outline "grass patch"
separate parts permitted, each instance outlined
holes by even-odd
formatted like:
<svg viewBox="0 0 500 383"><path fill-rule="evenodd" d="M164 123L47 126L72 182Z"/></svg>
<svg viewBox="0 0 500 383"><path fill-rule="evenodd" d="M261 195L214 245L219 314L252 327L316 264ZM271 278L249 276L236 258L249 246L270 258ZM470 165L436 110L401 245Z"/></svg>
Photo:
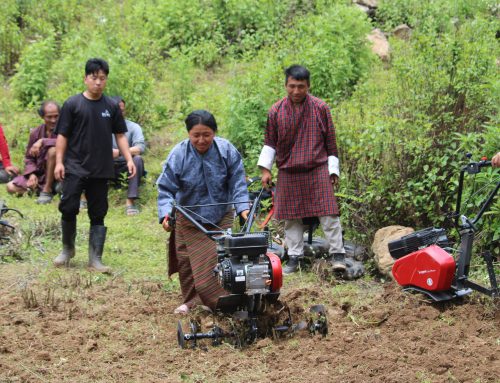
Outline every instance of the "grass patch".
<svg viewBox="0 0 500 383"><path fill-rule="evenodd" d="M167 282L166 273L166 246L168 235L158 223L154 196L155 190L151 183L145 183L142 188L144 198L140 204L141 213L133 218L125 215L125 190L110 190L108 215L105 220L105 224L108 228L103 257L104 262L113 268L115 275L120 275L127 280L152 280L160 282L170 289L173 282ZM9 195L2 196L8 206L20 210L24 215L24 219L16 218L16 232L12 235L13 239L20 237L15 243L17 250L16 254L17 258L35 264L48 266L61 250L60 213L57 208L59 200L56 196L53 203L46 205L35 205L35 197L24 196L20 198ZM88 241L89 221L86 209L77 216L76 256L72 261L72 269L84 271L88 260ZM50 267L44 267L40 277L44 279L50 279L66 270L56 270ZM12 254L9 259L5 257L0 257L5 261L13 259Z"/></svg>

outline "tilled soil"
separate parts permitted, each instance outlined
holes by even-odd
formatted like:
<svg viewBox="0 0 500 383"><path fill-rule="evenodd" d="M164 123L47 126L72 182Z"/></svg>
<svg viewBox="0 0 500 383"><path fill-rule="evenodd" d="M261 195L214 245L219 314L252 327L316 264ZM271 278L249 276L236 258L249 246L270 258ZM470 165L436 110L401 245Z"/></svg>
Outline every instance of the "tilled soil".
<svg viewBox="0 0 500 383"><path fill-rule="evenodd" d="M500 382L500 311L491 300L474 295L459 302L436 305L427 303L421 296L402 293L395 284L361 281L342 283L334 287L307 274L286 280L280 299L290 307L294 320L307 316L308 306L322 303L327 309L329 335L324 338L318 335L310 336L306 330L285 339L263 338L241 350L226 343L214 348L206 342L196 349L179 349L176 338L177 322L182 319L187 332L187 320L172 313L180 301L180 293L165 290L161 284L149 282L128 283L118 278L102 278L77 270L70 270L42 282L27 265L0 265L0 382Z"/></svg>

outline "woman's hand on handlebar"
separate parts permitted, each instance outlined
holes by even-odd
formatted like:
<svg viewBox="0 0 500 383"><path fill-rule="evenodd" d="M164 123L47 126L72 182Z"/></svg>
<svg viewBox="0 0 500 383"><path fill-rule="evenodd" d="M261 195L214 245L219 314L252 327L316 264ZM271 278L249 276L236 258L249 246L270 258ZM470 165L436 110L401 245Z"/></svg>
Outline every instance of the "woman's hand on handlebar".
<svg viewBox="0 0 500 383"><path fill-rule="evenodd" d="M168 217L165 217L162 223L162 226L165 231L170 232L173 230L173 227L169 225L169 222Z"/></svg>
<svg viewBox="0 0 500 383"><path fill-rule="evenodd" d="M248 220L248 218L249 210L245 210L241 212L240 215L244 220Z"/></svg>

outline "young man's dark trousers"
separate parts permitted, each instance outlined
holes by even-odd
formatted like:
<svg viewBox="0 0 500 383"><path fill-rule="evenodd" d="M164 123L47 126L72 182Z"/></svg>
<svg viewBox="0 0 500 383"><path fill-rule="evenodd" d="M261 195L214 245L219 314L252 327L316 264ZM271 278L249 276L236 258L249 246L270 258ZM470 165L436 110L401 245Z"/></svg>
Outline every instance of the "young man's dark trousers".
<svg viewBox="0 0 500 383"><path fill-rule="evenodd" d="M61 226L62 232L62 242L63 248L61 253L54 260L55 267L68 266L71 258L75 257L76 217L79 212L80 200L81 193L85 190L88 206L88 215L90 219L89 246L89 263L88 265L90 270L104 273L108 273L112 270L102 263L102 257L107 230L104 224L104 218L107 214L108 206L107 194L108 194L108 179L80 177L73 174L66 174L63 182L63 186L59 210L62 214Z"/></svg>
<svg viewBox="0 0 500 383"><path fill-rule="evenodd" d="M62 220L67 222L74 221L80 210L80 196L85 189L85 195L87 199L88 209L88 214L91 226L98 225L104 225L104 219L108 210L108 180L100 178L92 178L82 177L72 174L66 174L63 182L63 186L59 210L62 214Z"/></svg>

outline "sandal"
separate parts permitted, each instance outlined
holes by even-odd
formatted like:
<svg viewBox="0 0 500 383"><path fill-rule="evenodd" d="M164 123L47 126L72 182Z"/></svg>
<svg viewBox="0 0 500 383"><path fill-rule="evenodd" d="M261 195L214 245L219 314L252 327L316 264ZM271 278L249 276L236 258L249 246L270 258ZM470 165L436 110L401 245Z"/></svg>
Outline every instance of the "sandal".
<svg viewBox="0 0 500 383"><path fill-rule="evenodd" d="M189 308L186 304L182 304L174 310L174 314L181 314L185 315L189 313L190 309Z"/></svg>
<svg viewBox="0 0 500 383"><path fill-rule="evenodd" d="M129 205L127 206L126 207L126 212L127 216L134 216L139 214L139 212L138 208L134 205Z"/></svg>
<svg viewBox="0 0 500 383"><path fill-rule="evenodd" d="M36 201L37 204L47 204L52 202L53 196L51 193L42 191Z"/></svg>

